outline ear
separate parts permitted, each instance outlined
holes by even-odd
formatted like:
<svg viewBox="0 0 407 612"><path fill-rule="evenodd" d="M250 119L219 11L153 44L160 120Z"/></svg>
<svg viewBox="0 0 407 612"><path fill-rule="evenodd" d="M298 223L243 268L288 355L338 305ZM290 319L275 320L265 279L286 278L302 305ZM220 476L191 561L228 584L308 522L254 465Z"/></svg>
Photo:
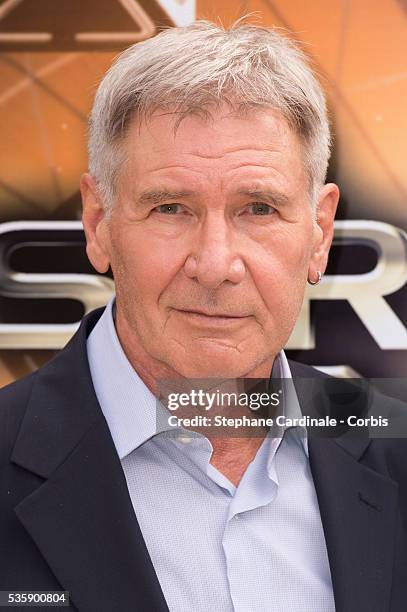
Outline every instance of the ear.
<svg viewBox="0 0 407 612"><path fill-rule="evenodd" d="M98 190L97 185L93 177L87 173L81 176L80 186L83 206L82 220L87 242L86 251L89 259L93 266L98 272L103 273L107 272L110 264L109 245L109 230L105 211Z"/></svg>
<svg viewBox="0 0 407 612"><path fill-rule="evenodd" d="M334 228L334 219L339 199L339 189L337 185L330 183L323 186L318 197L314 233L313 248L309 266L308 278L313 281L316 281L318 277L318 271L323 275L326 269L329 251L332 243Z"/></svg>

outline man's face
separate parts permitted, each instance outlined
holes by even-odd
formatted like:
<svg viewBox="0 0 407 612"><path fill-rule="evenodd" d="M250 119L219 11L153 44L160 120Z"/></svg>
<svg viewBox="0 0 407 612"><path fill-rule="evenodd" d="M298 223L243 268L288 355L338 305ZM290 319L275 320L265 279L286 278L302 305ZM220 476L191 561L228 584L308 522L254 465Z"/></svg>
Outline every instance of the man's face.
<svg viewBox="0 0 407 612"><path fill-rule="evenodd" d="M131 354L163 365L186 377L267 375L275 356L286 343L298 316L312 259L321 248L324 232L313 221L309 193L309 180L304 167L300 141L278 111L254 111L246 117L238 117L224 109L218 111L211 122L195 116L185 117L174 134L175 115L157 115L147 123L133 123L125 143L129 157L118 183L118 195L109 221L100 214L96 226L91 213L87 214L87 190L85 186L84 224L88 239L88 253L97 270L104 271L108 262L112 267L116 289L118 334L122 342ZM98 247L91 248L95 239Z"/></svg>

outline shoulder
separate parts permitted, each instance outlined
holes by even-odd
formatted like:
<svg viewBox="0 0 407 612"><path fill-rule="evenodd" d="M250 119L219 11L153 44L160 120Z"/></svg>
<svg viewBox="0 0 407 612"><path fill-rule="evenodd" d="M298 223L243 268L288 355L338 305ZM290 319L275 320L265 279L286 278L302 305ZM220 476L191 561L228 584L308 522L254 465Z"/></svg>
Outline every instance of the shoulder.
<svg viewBox="0 0 407 612"><path fill-rule="evenodd" d="M84 317L79 328L63 349L34 373L8 385L0 390L0 465L10 462L11 453L23 423L29 420L30 429L26 434L29 438L44 439L46 431L54 431L61 428L63 422L73 422L75 416L80 421L86 421L84 404L93 405L96 401L90 374L87 356L87 338L103 312L103 307L90 312ZM81 410L74 411L72 406L81 406ZM54 410L47 410L51 405ZM70 433L64 429L63 434Z"/></svg>

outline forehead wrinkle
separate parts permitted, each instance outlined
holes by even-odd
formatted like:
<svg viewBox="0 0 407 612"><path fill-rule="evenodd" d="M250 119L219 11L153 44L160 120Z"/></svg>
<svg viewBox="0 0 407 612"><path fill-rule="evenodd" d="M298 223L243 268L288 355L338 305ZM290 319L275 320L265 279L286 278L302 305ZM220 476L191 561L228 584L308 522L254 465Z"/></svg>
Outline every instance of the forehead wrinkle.
<svg viewBox="0 0 407 612"><path fill-rule="evenodd" d="M279 172L278 168L277 168L271 164L250 162L246 162L248 163L239 163L238 165L231 168L226 171L231 172L232 172L241 168L259 168L266 171Z"/></svg>
<svg viewBox="0 0 407 612"><path fill-rule="evenodd" d="M205 168L199 168L201 169L194 168L188 164L177 164L175 165L168 165L160 166L150 169L149 167L147 170L147 174L153 174L157 172L161 172L162 173L168 170L177 170L183 172L189 172L197 174L201 174L205 172Z"/></svg>
<svg viewBox="0 0 407 612"><path fill-rule="evenodd" d="M184 170L185 168L186 167L181 164L175 164L171 165L166 165L153 168L147 170L151 173L164 170L173 169L177 169Z"/></svg>
<svg viewBox="0 0 407 612"><path fill-rule="evenodd" d="M264 147L260 147L246 146L242 145L240 146L225 150L218 154L210 153L206 153L195 151L191 151L187 153L187 154L206 159L219 159L227 155L234 153L238 153L254 151L264 153L271 153L273 154L282 152Z"/></svg>

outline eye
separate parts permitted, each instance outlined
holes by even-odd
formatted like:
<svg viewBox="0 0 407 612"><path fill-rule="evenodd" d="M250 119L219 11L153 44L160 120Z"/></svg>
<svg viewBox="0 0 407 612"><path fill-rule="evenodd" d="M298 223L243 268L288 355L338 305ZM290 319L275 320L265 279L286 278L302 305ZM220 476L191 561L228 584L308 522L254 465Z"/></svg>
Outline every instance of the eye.
<svg viewBox="0 0 407 612"><path fill-rule="evenodd" d="M183 208L181 204L163 204L153 209L154 212L157 212L162 214L173 215L180 214L178 213L183 212Z"/></svg>
<svg viewBox="0 0 407 612"><path fill-rule="evenodd" d="M248 212L253 215L260 216L264 216L273 214L276 210L271 206L265 203L261 202L254 202L247 207Z"/></svg>

